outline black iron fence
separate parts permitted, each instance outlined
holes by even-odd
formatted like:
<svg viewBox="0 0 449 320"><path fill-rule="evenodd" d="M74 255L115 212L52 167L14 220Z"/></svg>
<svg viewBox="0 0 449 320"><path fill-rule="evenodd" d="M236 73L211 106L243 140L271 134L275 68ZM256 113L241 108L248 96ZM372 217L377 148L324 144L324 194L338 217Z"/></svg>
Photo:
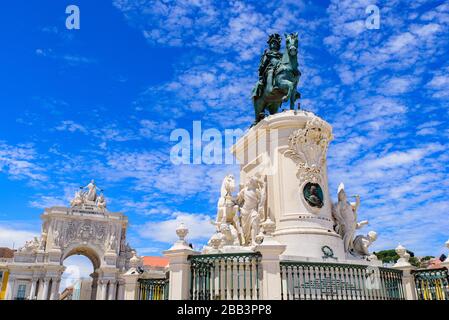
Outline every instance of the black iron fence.
<svg viewBox="0 0 449 320"><path fill-rule="evenodd" d="M139 292L138 299L141 300L168 300L169 286L169 279L138 279L138 288Z"/></svg>
<svg viewBox="0 0 449 320"><path fill-rule="evenodd" d="M190 299L195 300L232 300L255 299L260 299L260 292L261 272L260 263L261 253L231 253L229 254L216 254L194 255L189 257L191 265L190 290Z"/></svg>
<svg viewBox="0 0 449 320"><path fill-rule="evenodd" d="M448 272L447 268L441 268L439 269L434 269L416 270L412 271L414 277L417 295L418 300L449 300L449 279Z"/></svg>
<svg viewBox="0 0 449 320"><path fill-rule="evenodd" d="M402 271L388 268L359 265L331 263L292 262L283 260L280 264L281 274L281 299L286 300L404 300L404 293L402 283Z"/></svg>

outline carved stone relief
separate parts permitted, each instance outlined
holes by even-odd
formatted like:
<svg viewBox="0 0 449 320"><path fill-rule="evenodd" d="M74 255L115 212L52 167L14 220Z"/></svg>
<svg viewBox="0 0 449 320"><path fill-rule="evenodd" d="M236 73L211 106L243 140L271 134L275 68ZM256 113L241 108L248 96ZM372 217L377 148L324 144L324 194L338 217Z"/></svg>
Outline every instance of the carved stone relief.
<svg viewBox="0 0 449 320"><path fill-rule="evenodd" d="M326 155L329 143L333 139L332 134L325 122L317 117L315 117L307 122L305 128L294 131L289 138L289 148L285 151L284 155L292 159L295 163L297 167L297 177L302 181L307 181L313 183L320 183L322 179L322 168L325 163Z"/></svg>

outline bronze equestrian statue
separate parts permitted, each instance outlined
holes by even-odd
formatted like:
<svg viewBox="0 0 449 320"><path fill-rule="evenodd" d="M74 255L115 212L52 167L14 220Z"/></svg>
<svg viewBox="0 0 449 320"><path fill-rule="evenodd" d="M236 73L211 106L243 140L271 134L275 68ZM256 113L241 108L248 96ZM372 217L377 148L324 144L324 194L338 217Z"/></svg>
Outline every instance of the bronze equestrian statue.
<svg viewBox="0 0 449 320"><path fill-rule="evenodd" d="M283 54L280 52L281 42L281 37L278 33L270 35L268 41L269 49L265 50L261 58L259 68L259 80L253 90L252 95L255 113L255 121L253 126L265 117L265 109L271 114L277 113L283 102L290 101L290 109L294 110L295 101L300 98L300 93L296 90L301 73L298 68L298 62L297 58L298 50L298 33L292 33L288 35L285 33L286 43L286 50Z"/></svg>

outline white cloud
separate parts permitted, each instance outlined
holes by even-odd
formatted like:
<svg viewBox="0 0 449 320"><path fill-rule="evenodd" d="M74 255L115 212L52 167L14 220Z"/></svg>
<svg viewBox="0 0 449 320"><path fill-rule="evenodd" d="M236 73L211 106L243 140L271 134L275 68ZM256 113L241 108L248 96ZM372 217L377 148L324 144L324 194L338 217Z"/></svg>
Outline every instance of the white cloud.
<svg viewBox="0 0 449 320"><path fill-rule="evenodd" d="M444 87L447 88L449 85L449 76L445 75L440 75L433 77L431 81L427 84L431 87L436 89L440 89Z"/></svg>
<svg viewBox="0 0 449 320"><path fill-rule="evenodd" d="M444 122L438 121L428 121L418 126L416 134L421 136L432 135L437 135L439 134L439 130L438 127Z"/></svg>
<svg viewBox="0 0 449 320"><path fill-rule="evenodd" d="M49 56L47 55L51 54L52 50L50 49L43 49L39 48L35 50L36 55L44 57Z"/></svg>
<svg viewBox="0 0 449 320"><path fill-rule="evenodd" d="M59 131L68 131L73 133L74 132L79 131L82 133L87 133L87 129L83 126L74 122L75 121L69 120L65 120L58 126L55 129Z"/></svg>
<svg viewBox="0 0 449 320"><path fill-rule="evenodd" d="M173 2L169 2L157 0L144 1L128 0L115 0L114 5L123 12L133 26L140 28L148 41L153 44L161 44L170 46L199 47L203 49L218 53L231 52L241 60L248 60L259 54L268 32L276 31L281 32L299 20L296 14L305 7L302 1L284 1L283 5L275 6L271 4L252 1L243 1L221 2L204 0L192 1L185 0ZM263 13L255 8L266 6L267 12Z"/></svg>
<svg viewBox="0 0 449 320"><path fill-rule="evenodd" d="M151 240L173 244L178 238L175 231L178 226L182 223L189 229L189 233L187 237L187 241L207 241L210 236L215 232L215 228L211 222L212 218L209 215L178 212L173 214L172 219L161 221L148 222L138 227L138 232L141 237Z"/></svg>
<svg viewBox="0 0 449 320"><path fill-rule="evenodd" d="M76 122L72 120L63 120L59 125L55 127L55 130L60 131L67 131L71 133L79 132L89 137L94 139L94 143L98 144L100 148L105 149L107 142L124 142L132 140L139 140L143 134L137 130L124 128L115 123L111 123L103 127L91 126L81 124Z"/></svg>
<svg viewBox="0 0 449 320"><path fill-rule="evenodd" d="M35 150L31 145L21 144L16 146L12 146L0 141L0 172L6 172L11 179L29 179L33 181L43 181L47 179L43 172L45 170L34 162L36 162L37 154Z"/></svg>
<svg viewBox="0 0 449 320"><path fill-rule="evenodd" d="M196 115L200 115L207 111L207 123L221 128L234 127L250 122L252 119L245 116L251 106L250 94L255 80L249 69L243 65L236 64L231 61L221 59L213 64L207 64L205 58L201 56L194 64L187 67L183 65L179 67L173 80L167 83L160 85L151 87L144 93L144 97L151 99L156 96L161 99L161 105L156 108L162 113L172 107L174 97L178 102L181 112L171 113L180 116L192 112ZM166 130L167 126L165 123L161 130Z"/></svg>
<svg viewBox="0 0 449 320"><path fill-rule="evenodd" d="M447 89L449 85L449 78L448 74L449 70L449 66L441 69L434 72L433 75L432 79L426 84L426 88L430 88L429 89L432 94L432 97L438 99L445 99L449 98L449 92Z"/></svg>
<svg viewBox="0 0 449 320"><path fill-rule="evenodd" d="M172 119L165 121L157 121L144 119L140 121L141 129L140 127L139 132L142 137L149 138L156 141L169 141L170 135L170 131L176 128L176 122Z"/></svg>
<svg viewBox="0 0 449 320"><path fill-rule="evenodd" d="M403 94L412 90L416 81L410 77L392 77L386 81L385 85L380 91L385 94L397 95L402 94Z"/></svg>
<svg viewBox="0 0 449 320"><path fill-rule="evenodd" d="M155 255L159 256L163 250L159 247L140 247L136 248L137 255Z"/></svg>
<svg viewBox="0 0 449 320"><path fill-rule="evenodd" d="M66 199L64 199L52 196L45 196L41 195L43 196L38 196L38 199L29 202L29 205L34 208L44 209L45 208L49 208L55 206L67 206L68 203Z"/></svg>
<svg viewBox="0 0 449 320"><path fill-rule="evenodd" d="M404 33L397 35L393 36L386 45L385 49L388 50L388 53L393 54L400 52L404 49L408 51L410 47L410 46L414 46L416 44L417 40L412 34L408 32L404 32Z"/></svg>
<svg viewBox="0 0 449 320"><path fill-rule="evenodd" d="M209 199L212 192L218 191L221 180L229 172L235 172L237 165L173 165L170 161L168 152L164 153L157 151L148 151L146 152L112 153L107 155L107 163L98 169L101 176L110 181L122 181L126 179L133 179L135 185L134 189L147 192L153 193L157 191L159 195L164 195L168 201L176 201L176 196L186 198L197 196L202 199Z"/></svg>
<svg viewBox="0 0 449 320"><path fill-rule="evenodd" d="M399 151L391 152L384 156L374 159L370 160L365 158L363 161L363 165L366 170L389 169L405 165L409 165L422 159L430 154L447 149L442 145L436 144L432 144L422 148L418 148L412 149L405 151Z"/></svg>
<svg viewBox="0 0 449 320"><path fill-rule="evenodd" d="M81 64L89 64L94 63L97 61L95 59L89 58L82 56L74 54L61 54L55 53L53 49L49 48L47 49L39 48L35 50L35 54L40 57L61 60L67 63L68 65L73 66L77 66Z"/></svg>
<svg viewBox="0 0 449 320"><path fill-rule="evenodd" d="M6 226L0 226L0 247L6 247L10 248L14 247L16 249L23 246L26 241L32 240L34 236L38 236L39 234L38 232L34 232L29 230L25 230L13 228Z"/></svg>

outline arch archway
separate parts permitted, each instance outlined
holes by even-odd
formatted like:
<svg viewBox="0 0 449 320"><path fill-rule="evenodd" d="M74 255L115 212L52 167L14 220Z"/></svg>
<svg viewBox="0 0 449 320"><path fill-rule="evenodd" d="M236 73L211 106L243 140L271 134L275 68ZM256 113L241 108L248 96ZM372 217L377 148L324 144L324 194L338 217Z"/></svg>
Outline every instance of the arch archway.
<svg viewBox="0 0 449 320"><path fill-rule="evenodd" d="M64 254L62 256L61 263L64 267L64 271L61 276L61 287L59 291L62 299L81 300L96 300L97 296L98 278L98 271L101 266L101 260L98 254L91 248L84 246L72 248Z"/></svg>
<svg viewBox="0 0 449 320"><path fill-rule="evenodd" d="M92 263L94 270L94 271L100 268L101 266L101 258L100 254L97 249L90 245L86 244L78 245L79 244L74 244L72 245L67 247L65 251L62 253L61 262L62 265L63 261L70 257L74 255L82 255L89 259Z"/></svg>

